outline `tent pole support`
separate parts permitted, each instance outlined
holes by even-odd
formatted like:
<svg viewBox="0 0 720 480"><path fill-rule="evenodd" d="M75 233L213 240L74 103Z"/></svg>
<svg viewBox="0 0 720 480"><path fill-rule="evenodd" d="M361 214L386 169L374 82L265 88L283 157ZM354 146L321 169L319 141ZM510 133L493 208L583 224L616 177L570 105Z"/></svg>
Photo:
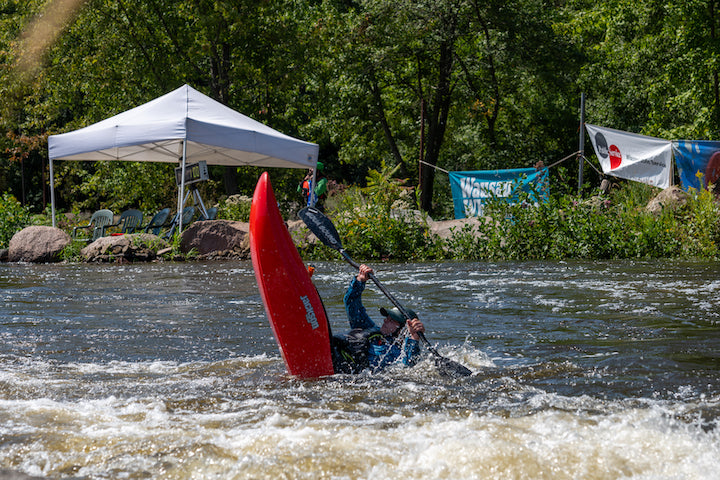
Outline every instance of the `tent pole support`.
<svg viewBox="0 0 720 480"><path fill-rule="evenodd" d="M53 162L51 157L49 160L49 165L50 187L51 205L52 227L54 228L56 227L55 212L55 202L54 187L54 183Z"/></svg>
<svg viewBox="0 0 720 480"><path fill-rule="evenodd" d="M317 173L317 166L316 166L314 167L313 168L313 173L310 186L310 190L308 193L309 197L309 205L307 206L311 206L314 207L317 202L317 199L314 193L316 183Z"/></svg>
<svg viewBox="0 0 720 480"><path fill-rule="evenodd" d="M181 164L181 180L180 191L178 197L178 209L177 209L179 220L178 226L179 224L178 232L182 233L183 224L182 223L183 218L182 211L184 207L185 199L184 200L185 182L186 154L187 152L187 139L183 139L183 147Z"/></svg>

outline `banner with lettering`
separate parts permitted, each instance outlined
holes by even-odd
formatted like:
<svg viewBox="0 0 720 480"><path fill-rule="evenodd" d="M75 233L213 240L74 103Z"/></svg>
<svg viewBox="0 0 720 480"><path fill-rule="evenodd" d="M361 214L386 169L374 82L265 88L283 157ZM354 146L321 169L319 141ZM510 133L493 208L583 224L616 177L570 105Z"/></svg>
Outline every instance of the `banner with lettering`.
<svg viewBox="0 0 720 480"><path fill-rule="evenodd" d="M537 171L533 168L499 170L449 172L454 208L455 219L482 215L485 203L494 198L512 202L517 201L519 193L523 191L530 193L532 199L537 202L534 193L538 192L541 200L547 200L547 168Z"/></svg>
<svg viewBox="0 0 720 480"><path fill-rule="evenodd" d="M681 182L682 188L687 191L690 187L700 191L701 188L707 188L710 183L716 185L715 191L720 190L720 142L716 141L702 141L681 140L673 142L672 147Z"/></svg>
<svg viewBox="0 0 720 480"><path fill-rule="evenodd" d="M588 132L604 173L618 177L648 184L664 189L670 187L672 175L672 142L667 140L586 124L586 128Z"/></svg>

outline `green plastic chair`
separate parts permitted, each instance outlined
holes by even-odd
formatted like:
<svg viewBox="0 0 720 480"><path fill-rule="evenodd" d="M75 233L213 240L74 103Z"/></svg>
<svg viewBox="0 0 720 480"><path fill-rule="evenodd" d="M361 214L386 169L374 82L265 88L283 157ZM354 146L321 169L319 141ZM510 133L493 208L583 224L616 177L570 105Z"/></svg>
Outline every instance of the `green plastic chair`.
<svg viewBox="0 0 720 480"><path fill-rule="evenodd" d="M132 233L140 226L143 220L143 213L136 209L130 209L123 212L120 216L117 223L107 226L106 229L113 227L120 227L120 234Z"/></svg>
<svg viewBox="0 0 720 480"><path fill-rule="evenodd" d="M113 211L106 209L95 211L93 214L88 225L75 227L73 230L72 237L74 240L85 241L94 241L101 237L105 236L106 228L113 222L114 216ZM83 229L92 229L92 235L86 238L77 238L77 231Z"/></svg>
<svg viewBox="0 0 720 480"><path fill-rule="evenodd" d="M212 207L208 209L207 210L207 217L205 217L201 212L201 218L200 216L199 220L212 220L216 219L218 211L218 207Z"/></svg>
<svg viewBox="0 0 720 480"><path fill-rule="evenodd" d="M159 235L161 229L164 225L170 213L170 208L164 208L156 213L149 222L142 230L146 233L152 233L156 235Z"/></svg>
<svg viewBox="0 0 720 480"><path fill-rule="evenodd" d="M182 224L183 228L187 227L191 223L196 212L196 206L188 206L183 209L182 214ZM169 230L161 237L165 239L170 239L174 235L175 231L178 227L178 217L177 214L171 223Z"/></svg>

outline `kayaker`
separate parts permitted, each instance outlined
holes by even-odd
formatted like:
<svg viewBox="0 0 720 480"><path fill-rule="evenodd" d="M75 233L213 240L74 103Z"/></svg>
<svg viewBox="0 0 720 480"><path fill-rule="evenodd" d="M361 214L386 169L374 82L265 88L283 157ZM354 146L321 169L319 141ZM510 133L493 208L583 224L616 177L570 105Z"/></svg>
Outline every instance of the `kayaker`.
<svg viewBox="0 0 720 480"><path fill-rule="evenodd" d="M359 266L359 272L352 280L343 298L350 326L352 331L342 339L335 337L333 343L335 370L347 373L360 371L366 367L377 371L400 359L406 365L412 365L417 361L420 351L418 332L425 332L424 326L412 309L406 309L407 313L413 318L407 321L397 308L387 309L381 307L380 312L385 318L380 327L371 319L362 303L362 294L369 276L374 271L365 264ZM406 326L407 335L399 335L405 330Z"/></svg>

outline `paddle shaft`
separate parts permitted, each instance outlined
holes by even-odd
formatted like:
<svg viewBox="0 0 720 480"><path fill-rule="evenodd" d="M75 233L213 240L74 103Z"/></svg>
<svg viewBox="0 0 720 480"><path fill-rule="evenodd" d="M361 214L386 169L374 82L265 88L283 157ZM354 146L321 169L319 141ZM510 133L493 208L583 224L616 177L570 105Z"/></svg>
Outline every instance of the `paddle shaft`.
<svg viewBox="0 0 720 480"><path fill-rule="evenodd" d="M359 270L360 265L354 261L342 246L339 235L331 221L321 212L313 207L305 207L299 213L300 217L308 227L318 238L324 244L338 251L347 262L355 268ZM437 365L454 376L468 376L472 374L470 370L462 365L443 356L433 347L425 337L424 332L417 332L418 336L429 351L435 356ZM368 276L402 314L407 320L411 319L409 315L402 305L397 301L391 293L386 290L372 272Z"/></svg>

